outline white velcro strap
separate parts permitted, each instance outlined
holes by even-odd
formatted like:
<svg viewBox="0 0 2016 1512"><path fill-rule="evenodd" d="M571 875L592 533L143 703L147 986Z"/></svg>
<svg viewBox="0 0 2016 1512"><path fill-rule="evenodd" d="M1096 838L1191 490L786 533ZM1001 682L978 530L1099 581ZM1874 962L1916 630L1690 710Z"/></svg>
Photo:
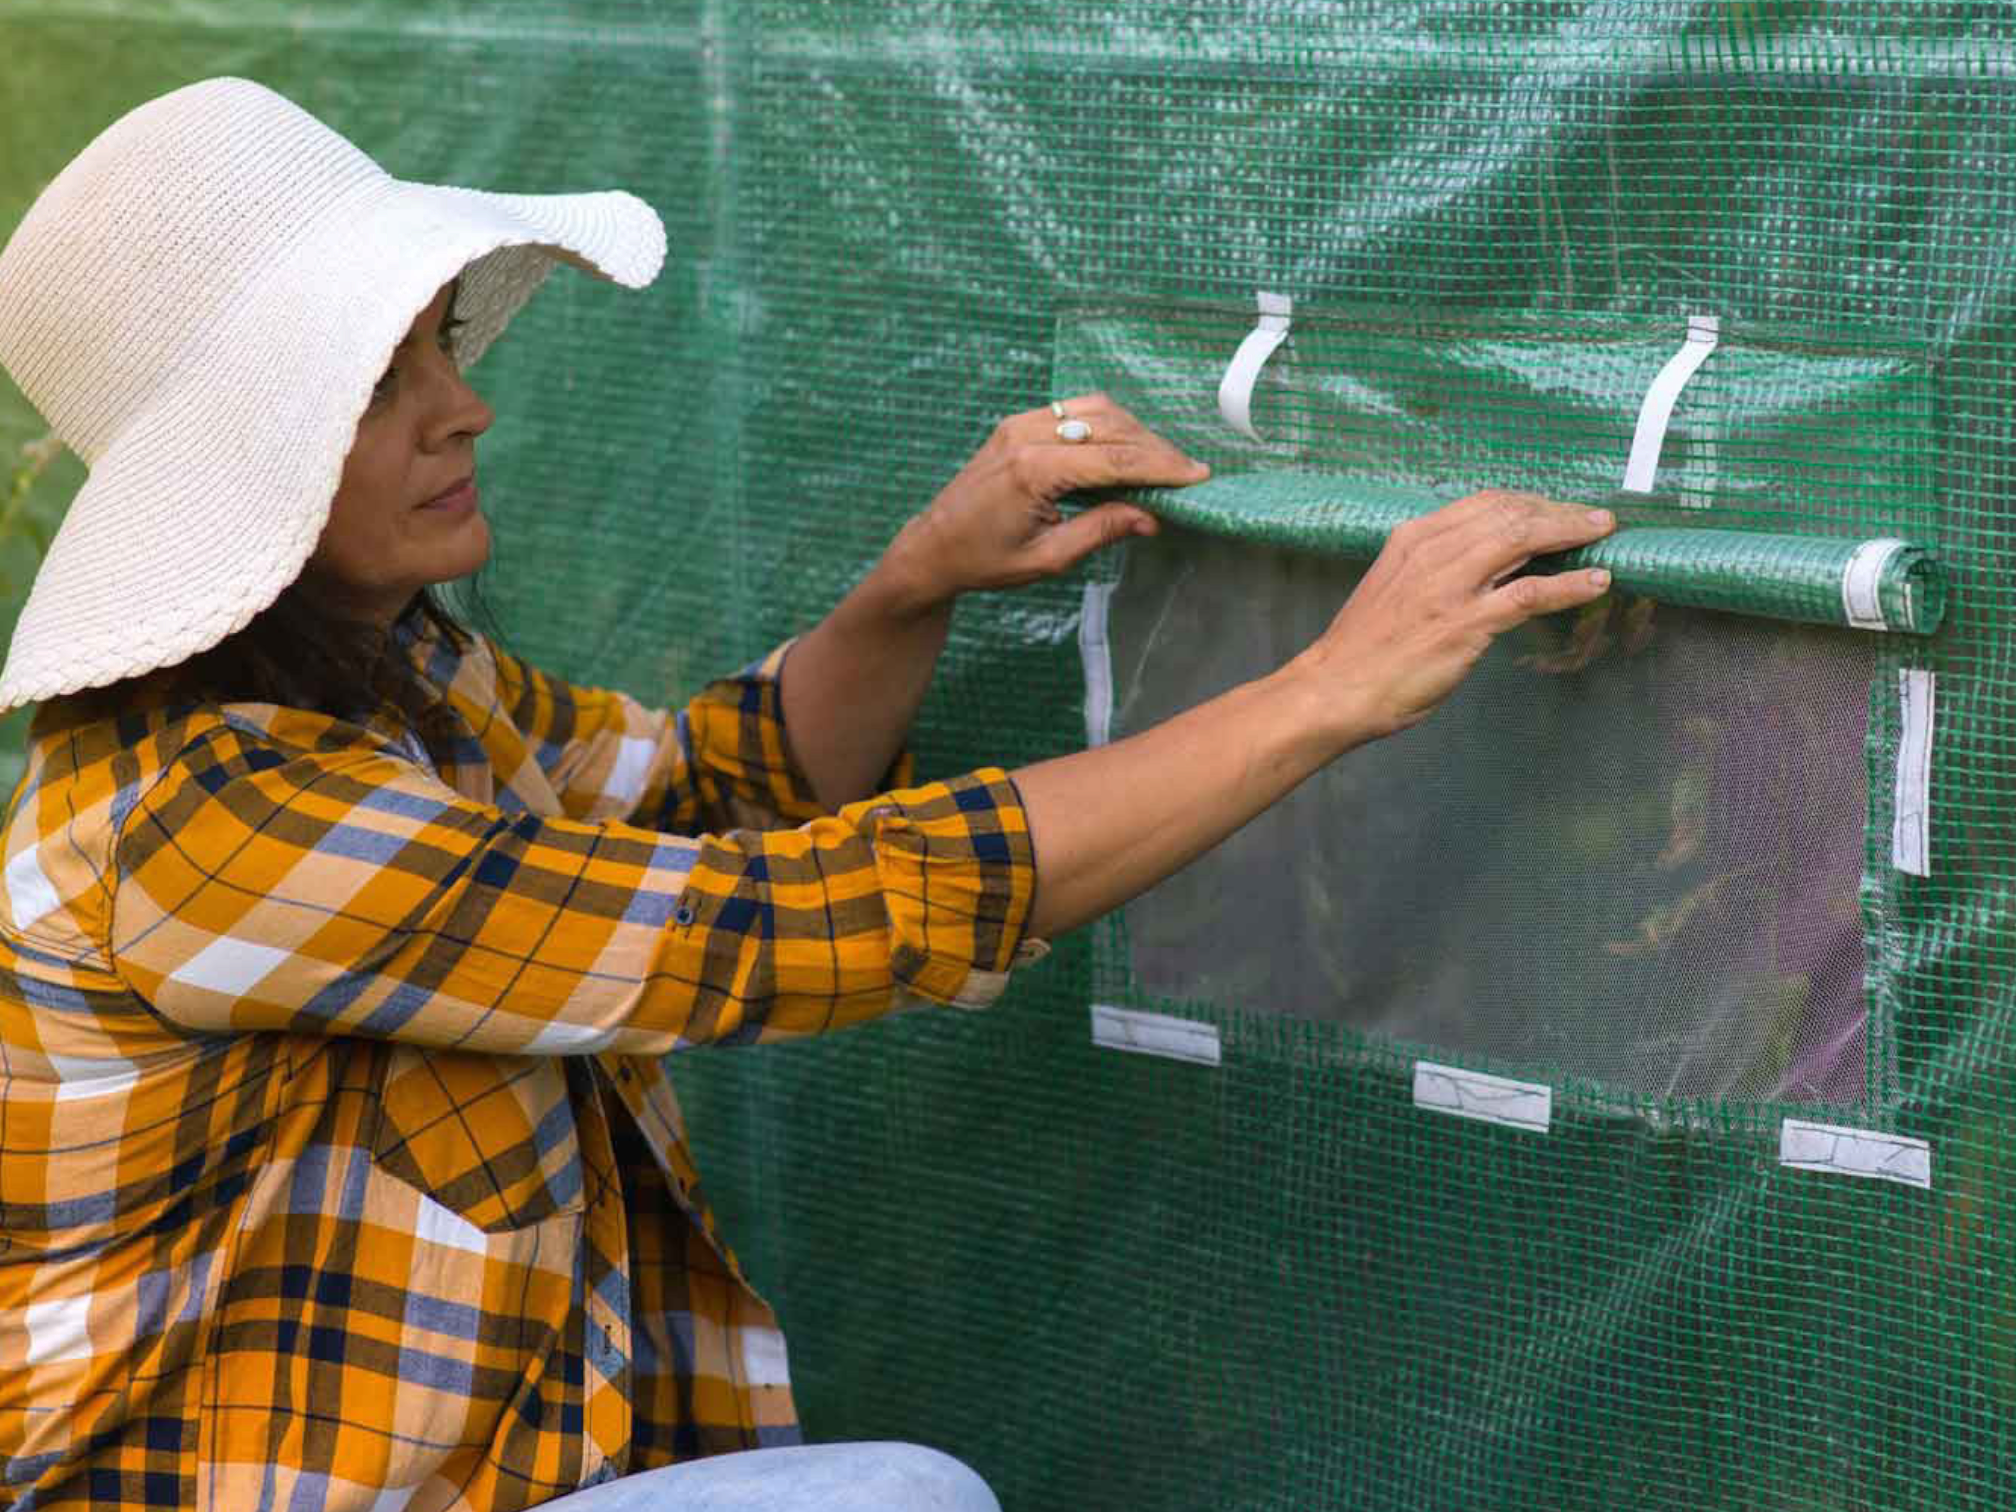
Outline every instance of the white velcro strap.
<svg viewBox="0 0 2016 1512"><path fill-rule="evenodd" d="M1218 1028L1213 1024L1097 1003L1091 1009L1092 1038L1095 1044L1107 1048L1143 1053L1212 1066L1221 1065L1222 1053Z"/></svg>
<svg viewBox="0 0 2016 1512"><path fill-rule="evenodd" d="M1781 1164L1795 1169L1883 1180L1929 1189L1931 1185L1930 1145L1922 1139L1787 1118L1781 1123Z"/></svg>
<svg viewBox="0 0 2016 1512"><path fill-rule="evenodd" d="M1622 485L1626 492L1651 493L1665 436L1679 393L1714 349L1719 339L1719 319L1715 315L1690 316L1686 341L1667 362L1648 389L1643 400Z"/></svg>
<svg viewBox="0 0 2016 1512"><path fill-rule="evenodd" d="M1547 1084L1530 1083L1420 1060L1414 1067L1413 1100L1417 1107L1536 1132L1547 1132L1551 1124L1551 1089Z"/></svg>
<svg viewBox="0 0 2016 1512"><path fill-rule="evenodd" d="M1929 843L1931 755L1935 712L1935 674L1928 670L1900 669L1900 728L1893 808L1893 863L1900 871L1925 878L1931 874Z"/></svg>
<svg viewBox="0 0 2016 1512"><path fill-rule="evenodd" d="M1116 583L1089 581L1084 585L1078 638L1085 684L1084 709L1087 748L1109 744L1114 697L1108 625L1109 606Z"/></svg>
<svg viewBox="0 0 2016 1512"><path fill-rule="evenodd" d="M1892 558L1908 544L1904 540L1892 538L1877 538L1860 543L1844 567L1841 588L1844 613L1850 626L1860 629L1885 631L1889 629L1883 610L1880 594L1882 575Z"/></svg>
<svg viewBox="0 0 2016 1512"><path fill-rule="evenodd" d="M1252 392L1262 367L1288 335L1293 303L1289 296L1262 291L1257 294L1259 317L1256 327L1246 335L1222 378L1218 394L1219 409L1226 422L1243 435L1256 442L1264 440L1251 425L1250 410Z"/></svg>

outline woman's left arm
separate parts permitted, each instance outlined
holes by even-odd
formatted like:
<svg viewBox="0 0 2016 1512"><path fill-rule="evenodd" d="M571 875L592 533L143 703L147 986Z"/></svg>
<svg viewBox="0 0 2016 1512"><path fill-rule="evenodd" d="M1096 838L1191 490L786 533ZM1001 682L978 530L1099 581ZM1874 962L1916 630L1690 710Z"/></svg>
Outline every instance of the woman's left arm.
<svg viewBox="0 0 2016 1512"><path fill-rule="evenodd" d="M1209 472L1100 394L1065 401L1068 417L1090 427L1089 439L1073 444L1059 439L1057 418L1048 408L1008 417L926 510L905 526L876 566L821 623L794 643L783 670L781 700L793 755L823 804L833 809L873 793L902 746L947 638L954 601L961 592L1019 586L1064 572L1094 551L1134 534L1153 534L1154 518L1133 503L1104 503L1065 519L1057 501L1082 489L1136 486L1180 486L1200 482Z"/></svg>

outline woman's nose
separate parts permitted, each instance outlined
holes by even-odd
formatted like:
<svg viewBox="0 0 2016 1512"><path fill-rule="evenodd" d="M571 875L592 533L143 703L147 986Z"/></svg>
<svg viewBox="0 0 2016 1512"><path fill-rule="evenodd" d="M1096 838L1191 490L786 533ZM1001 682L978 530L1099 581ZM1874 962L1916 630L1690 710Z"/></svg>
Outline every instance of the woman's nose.
<svg viewBox="0 0 2016 1512"><path fill-rule="evenodd" d="M464 437L480 436L494 422L494 412L467 382L453 360L443 353L435 367L428 419L428 442L437 446Z"/></svg>

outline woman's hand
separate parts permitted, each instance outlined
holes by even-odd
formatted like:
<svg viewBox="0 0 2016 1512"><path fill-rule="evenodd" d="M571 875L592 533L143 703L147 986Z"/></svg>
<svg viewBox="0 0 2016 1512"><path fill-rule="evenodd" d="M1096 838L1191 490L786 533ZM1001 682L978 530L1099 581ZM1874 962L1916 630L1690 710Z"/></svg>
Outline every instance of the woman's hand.
<svg viewBox="0 0 2016 1512"><path fill-rule="evenodd" d="M1553 502L1535 494L1486 489L1400 526L1323 635L1283 671L1306 676L1348 725L1353 742L1396 732L1422 720L1460 683L1497 635L1533 617L1582 606L1608 590L1609 574L1593 570L1517 577L1533 558L1591 543L1615 529L1609 512Z"/></svg>
<svg viewBox="0 0 2016 1512"><path fill-rule="evenodd" d="M1074 443L1059 438L1060 417L1048 407L1005 418L978 452L931 503L899 533L882 565L905 586L905 597L916 612L939 608L962 592L1019 586L1064 572L1095 550L1131 535L1151 535L1158 529L1153 516L1133 503L1102 503L1065 519L1057 502L1075 491L1128 486L1183 486L1207 479L1210 469L1183 454L1101 393L1061 401L1065 416L1090 427L1089 439Z"/></svg>
<svg viewBox="0 0 2016 1512"><path fill-rule="evenodd" d="M1615 528L1610 514L1515 493L1488 490L1401 526L1324 634L1285 667L1120 741L1022 768L1012 775L1022 795L1042 876L1028 930L1040 938L1095 918L1164 878L1264 810L1317 769L1353 747L1418 722L1457 685L1496 635L1537 614L1576 607L1607 591L1608 575L1588 570L1516 578L1531 558L1591 542Z"/></svg>
<svg viewBox="0 0 2016 1512"><path fill-rule="evenodd" d="M1207 478L1207 471L1100 394L1062 401L1066 417L1090 427L1087 439L1068 443L1057 434L1061 418L1048 407L1011 417L998 425L989 440L923 513L906 525L877 565L821 623L802 637L791 653L781 693L794 750L820 801L835 807L866 795L883 776L915 714L947 636L952 602L963 591L1017 586L1062 572L1099 547L1158 528L1152 516L1135 505L1105 502L1065 520L1056 501L1076 490L1134 485L1182 486Z"/></svg>

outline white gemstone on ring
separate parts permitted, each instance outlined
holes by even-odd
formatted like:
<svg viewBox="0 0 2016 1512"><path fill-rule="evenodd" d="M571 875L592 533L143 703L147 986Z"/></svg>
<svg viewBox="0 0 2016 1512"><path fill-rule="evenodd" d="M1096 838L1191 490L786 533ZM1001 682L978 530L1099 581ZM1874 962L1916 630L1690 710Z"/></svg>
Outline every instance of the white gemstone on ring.
<svg viewBox="0 0 2016 1512"><path fill-rule="evenodd" d="M1070 444L1078 444L1087 441L1091 435L1091 426L1085 422L1077 419L1065 419L1056 426L1056 434L1061 441Z"/></svg>
<svg viewBox="0 0 2016 1512"><path fill-rule="evenodd" d="M1063 406L1062 401L1053 399L1049 406L1054 416L1060 420L1067 418L1067 413Z"/></svg>

